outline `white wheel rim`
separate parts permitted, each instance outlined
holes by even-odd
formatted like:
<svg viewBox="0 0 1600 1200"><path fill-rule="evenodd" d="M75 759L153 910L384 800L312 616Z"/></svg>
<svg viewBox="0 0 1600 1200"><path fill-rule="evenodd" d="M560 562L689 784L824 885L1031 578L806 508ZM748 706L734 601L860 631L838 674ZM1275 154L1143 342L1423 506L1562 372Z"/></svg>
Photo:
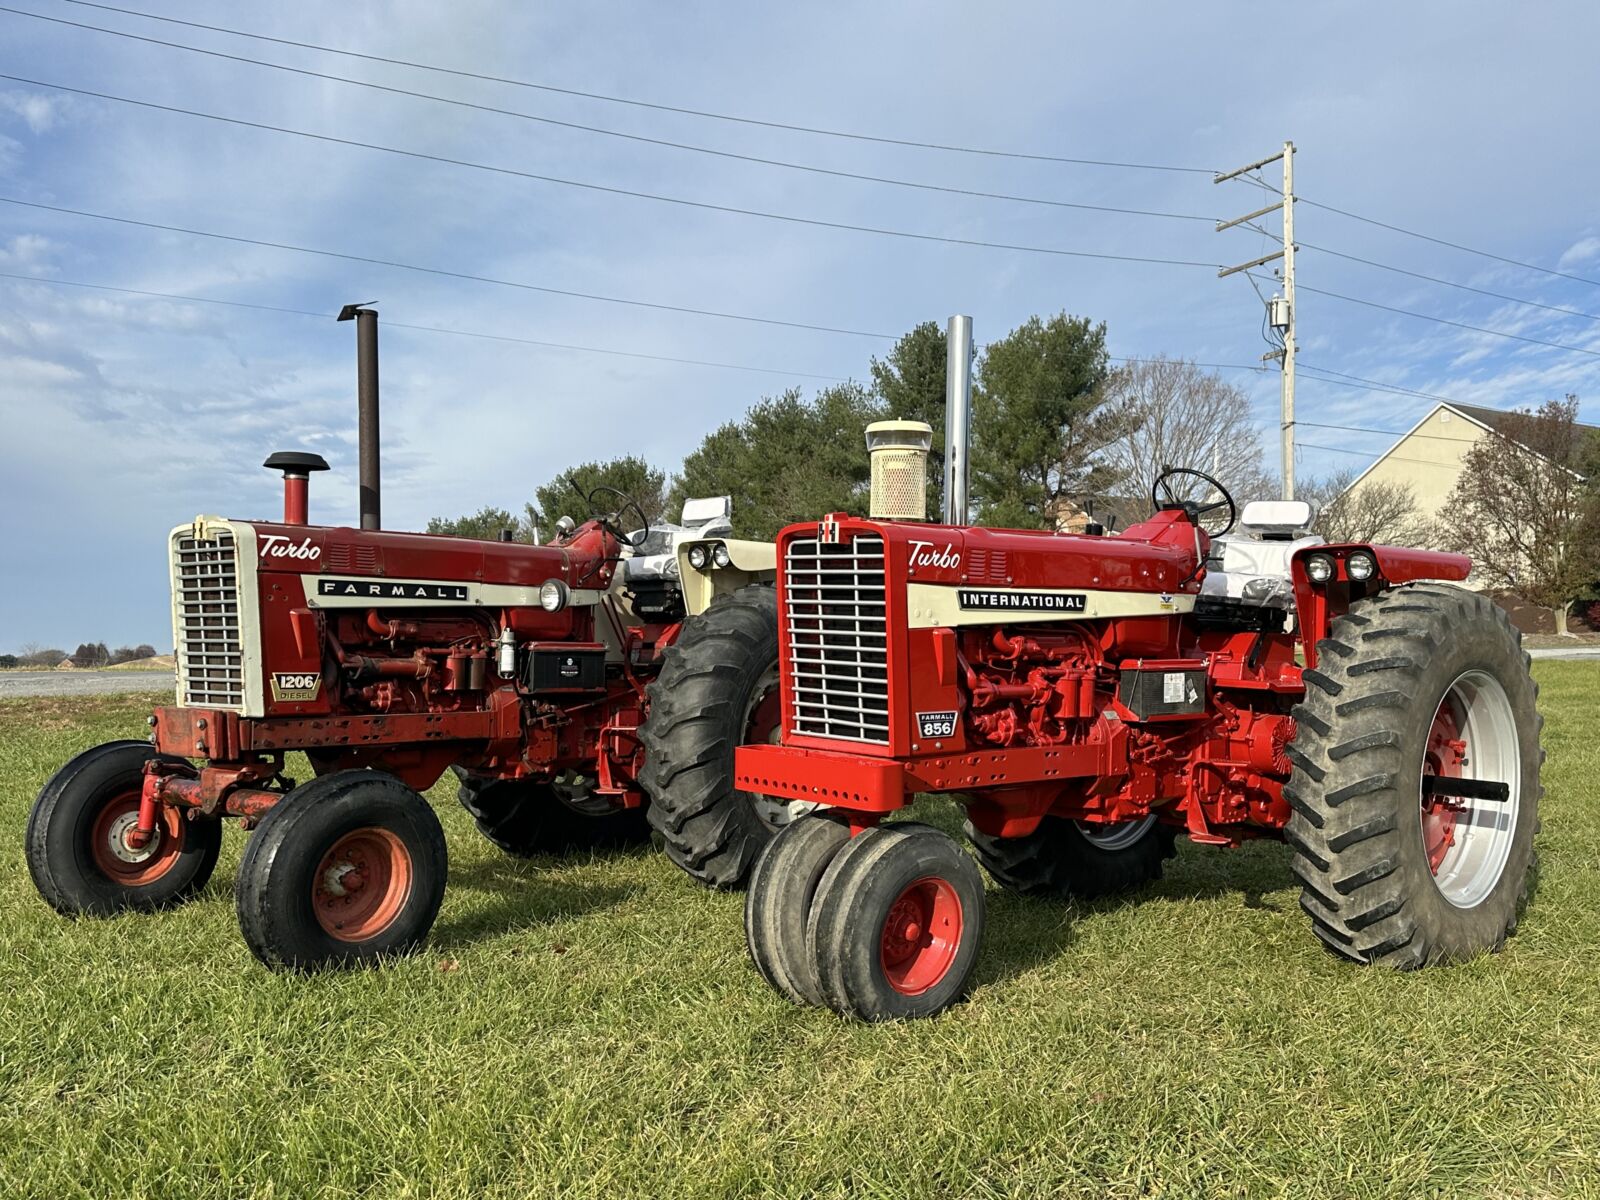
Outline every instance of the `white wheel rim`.
<svg viewBox="0 0 1600 1200"><path fill-rule="evenodd" d="M1135 844L1142 839L1157 820L1157 815L1151 814L1145 818L1110 824L1079 821L1074 822L1078 830L1089 843L1099 849L1110 852L1123 850Z"/></svg>
<svg viewBox="0 0 1600 1200"><path fill-rule="evenodd" d="M1521 777L1521 752L1514 712L1502 685L1485 671L1475 670L1461 674L1446 692L1441 703L1453 706L1461 739L1465 744L1465 760L1461 765L1461 778L1506 783L1510 791L1507 801L1459 800L1454 827L1454 839L1432 876L1442 896L1455 907L1469 910L1486 900L1502 878L1515 841L1520 807ZM1424 837L1419 804L1419 835Z"/></svg>

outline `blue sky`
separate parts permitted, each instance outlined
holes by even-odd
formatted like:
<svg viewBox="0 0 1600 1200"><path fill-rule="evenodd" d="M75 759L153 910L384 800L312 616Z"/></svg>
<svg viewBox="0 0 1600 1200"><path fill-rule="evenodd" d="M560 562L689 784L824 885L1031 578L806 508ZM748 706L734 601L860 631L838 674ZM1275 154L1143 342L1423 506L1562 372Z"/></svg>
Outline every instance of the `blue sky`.
<svg viewBox="0 0 1600 1200"><path fill-rule="evenodd" d="M1295 139L1301 196L1516 258L1600 280L1600 170L1592 129L1600 88L1591 60L1600 18L1591 4L1091 5L600 5L424 4L217 6L185 0L128 0L132 7L310 42L673 105L885 136L1076 157L1231 169ZM0 644L169 641L164 531L199 512L273 515L279 483L258 465L275 448L314 448L335 465L313 484L313 521L339 524L355 513L352 327L331 320L341 303L375 298L389 321L857 379L889 342L609 305L0 205L0 272L326 312L323 320L0 278ZM721 214L396 157L0 81L0 196L621 297L888 333L967 311L982 342L1034 314L1065 310L1106 320L1113 353L1251 364L1263 353L1260 306L1246 281L1212 271L933 244ZM0 73L544 174L722 204L977 240L1217 263L1260 254L1261 237L1211 226L920 192L693 154L321 81L0 13ZM385 524L403 528L489 503L514 507L569 463L633 451L671 469L708 430L765 394L818 381L387 329L383 341ZM16 0L33 12L621 131L850 171L1093 204L1231 217L1265 202L1247 185L1214 186L1207 175L1100 168L932 152L746 126L326 56L49 0ZM1519 343L1304 294L1300 306L1302 362L1500 408L1595 390L1600 357ZM1600 352L1596 322L1456 291L1305 250L1301 284ZM1496 263L1301 206L1299 240L1557 306L1600 312L1596 287ZM1301 380L1300 418L1401 431L1431 402ZM1234 372L1275 446L1276 375ZM1306 427L1301 440L1352 452L1381 450L1384 436ZM1311 476L1370 459L1306 449L1297 469Z"/></svg>

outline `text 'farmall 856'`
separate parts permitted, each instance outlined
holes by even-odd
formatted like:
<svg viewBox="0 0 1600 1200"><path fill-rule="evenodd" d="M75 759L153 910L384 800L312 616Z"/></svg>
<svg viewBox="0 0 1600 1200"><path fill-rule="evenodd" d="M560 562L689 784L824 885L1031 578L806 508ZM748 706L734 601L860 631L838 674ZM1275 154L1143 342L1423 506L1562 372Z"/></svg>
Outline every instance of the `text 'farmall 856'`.
<svg viewBox="0 0 1600 1200"><path fill-rule="evenodd" d="M1015 531L922 523L920 471L908 505L875 492L870 521L838 513L779 535L782 743L741 748L735 757L738 787L831 807L791 823L758 861L746 907L746 939L764 977L792 1000L870 1019L931 1015L960 997L978 954L986 909L975 861L944 833L920 823L882 821L923 793L954 793L965 803L971 848L996 882L1019 891L1091 898L1156 879L1178 836L1222 846L1264 836L1288 838L1312 930L1340 956L1407 968L1495 949L1514 928L1530 876L1541 763L1535 689L1516 632L1488 598L1441 581L1464 581L1471 565L1461 556L1375 545L1327 545L1309 534L1310 507L1290 500L1235 507L1221 483L1195 471L1167 470L1154 485L1153 516L1115 535Z"/></svg>
<svg viewBox="0 0 1600 1200"><path fill-rule="evenodd" d="M235 886L240 925L253 952L268 965L307 968L365 960L415 945L434 922L446 879L446 847L439 820L420 793L452 768L460 779L460 798L491 842L518 855L644 842L655 827L674 861L706 884L738 884L780 824L809 806L735 794L731 787L733 747L775 734L777 652L771 545L731 540L726 498L685 505L685 526L653 530L633 499L606 487L589 492L590 521L563 520L547 546L378 530L375 426L363 375L362 529L308 525L308 476L328 467L316 454L276 453L265 464L285 474L282 522L199 518L172 531L169 544L178 681L177 702L154 711L151 742L119 741L88 750L62 767L40 793L29 822L26 854L37 888L55 908L69 914L157 908L190 898L207 882L218 855L223 816L253 829ZM316 777L299 785L286 774L286 754L304 752ZM651 805L645 767L647 740L664 799Z"/></svg>

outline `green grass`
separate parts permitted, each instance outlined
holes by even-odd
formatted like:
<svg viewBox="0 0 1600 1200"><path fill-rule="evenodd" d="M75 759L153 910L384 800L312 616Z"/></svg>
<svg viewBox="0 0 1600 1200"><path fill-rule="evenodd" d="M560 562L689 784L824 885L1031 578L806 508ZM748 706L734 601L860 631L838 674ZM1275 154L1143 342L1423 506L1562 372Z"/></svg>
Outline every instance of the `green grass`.
<svg viewBox="0 0 1600 1200"><path fill-rule="evenodd" d="M217 875L200 901L167 914L74 922L57 917L33 894L20 849L28 805L50 771L74 751L143 729L138 697L0 704L0 826L11 834L0 868L0 1196L6 1197L818 1195L884 1196L1600 1195L1600 740L1594 664L1539 663L1548 726L1541 884L1521 931L1501 956L1405 976L1344 966L1320 949L1298 911L1284 849L1270 843L1231 853L1186 847L1162 884L1126 902L1075 908L990 892L990 933L971 1001L930 1022L876 1028L789 1006L759 980L743 950L740 896L703 892L653 852L582 861L511 861L483 842L442 787L434 794L449 837L453 874L435 935L423 953L376 970L305 979L268 974L246 952L235 927L230 887L243 838L230 831ZM955 809L941 804L926 816L952 825Z"/></svg>

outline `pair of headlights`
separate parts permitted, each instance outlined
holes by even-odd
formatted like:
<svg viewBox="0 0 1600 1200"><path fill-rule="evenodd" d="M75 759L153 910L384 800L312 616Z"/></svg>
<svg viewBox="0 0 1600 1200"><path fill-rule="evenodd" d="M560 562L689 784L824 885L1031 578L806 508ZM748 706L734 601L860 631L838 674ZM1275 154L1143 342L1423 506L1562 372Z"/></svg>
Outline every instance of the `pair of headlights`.
<svg viewBox="0 0 1600 1200"><path fill-rule="evenodd" d="M1345 556L1346 575L1353 581L1360 582L1368 580L1377 574L1377 565L1374 557L1369 552L1357 550ZM1315 583L1324 584L1335 578L1336 568L1334 559L1330 555L1317 553L1306 556L1305 565L1308 578Z"/></svg>
<svg viewBox="0 0 1600 1200"><path fill-rule="evenodd" d="M731 556L725 544L716 543L709 546L705 544L698 544L690 548L687 556L690 566L697 570L704 570L708 564L716 568L725 568L731 566Z"/></svg>

